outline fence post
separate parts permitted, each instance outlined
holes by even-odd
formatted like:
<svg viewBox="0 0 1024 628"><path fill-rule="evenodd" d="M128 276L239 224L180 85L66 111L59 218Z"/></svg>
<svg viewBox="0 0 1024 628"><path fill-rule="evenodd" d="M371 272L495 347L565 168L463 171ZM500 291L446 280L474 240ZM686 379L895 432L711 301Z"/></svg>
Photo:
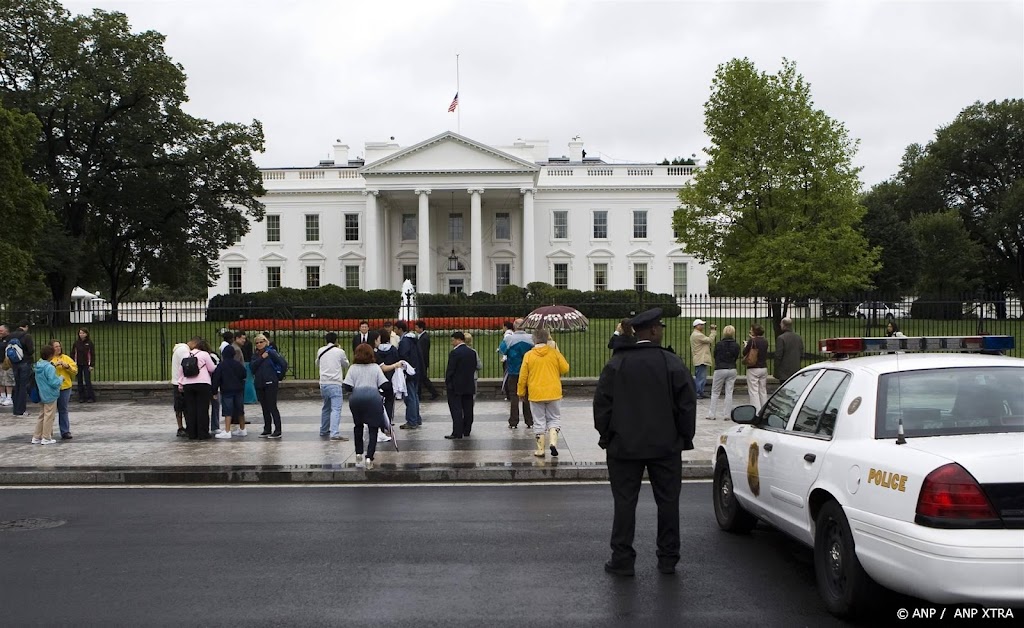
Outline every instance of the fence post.
<svg viewBox="0 0 1024 628"><path fill-rule="evenodd" d="M161 365L160 370L165 381L170 380L170 374L168 371L168 362L165 336L164 317L165 306L162 298L159 305L159 326Z"/></svg>

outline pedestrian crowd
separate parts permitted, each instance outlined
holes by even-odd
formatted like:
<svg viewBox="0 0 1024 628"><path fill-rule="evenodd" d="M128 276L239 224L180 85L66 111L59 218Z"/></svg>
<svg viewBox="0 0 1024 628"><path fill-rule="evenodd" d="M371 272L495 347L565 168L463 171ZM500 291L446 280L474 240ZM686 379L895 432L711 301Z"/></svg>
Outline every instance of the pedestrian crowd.
<svg viewBox="0 0 1024 628"><path fill-rule="evenodd" d="M52 339L40 348L36 360L36 343L30 331L30 322L22 321L12 330L8 324L0 324L0 406L11 406L13 417L25 416L29 399L40 405L40 412L32 440L33 444L52 444L56 442L53 432L53 421L57 420L61 440L73 439L70 424L70 403L73 389L77 380L78 402L83 403L96 401L92 385L92 372L96 364L96 350L87 328L79 328L70 354L65 353L63 343L58 339Z"/></svg>

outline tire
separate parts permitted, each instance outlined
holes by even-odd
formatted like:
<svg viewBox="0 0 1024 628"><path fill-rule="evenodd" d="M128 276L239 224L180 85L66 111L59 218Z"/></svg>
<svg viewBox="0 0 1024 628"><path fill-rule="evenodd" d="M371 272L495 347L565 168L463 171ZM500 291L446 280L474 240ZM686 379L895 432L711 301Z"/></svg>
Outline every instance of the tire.
<svg viewBox="0 0 1024 628"><path fill-rule="evenodd" d="M718 458L715 468L713 483L713 502L716 519L719 526L722 530L733 533L748 533L754 528L757 522L757 518L746 510L742 506L735 497L730 469L726 455L721 454Z"/></svg>
<svg viewBox="0 0 1024 628"><path fill-rule="evenodd" d="M856 316L856 318L861 319L866 319L866 315L862 313L857 313Z"/></svg>
<svg viewBox="0 0 1024 628"><path fill-rule="evenodd" d="M816 519L814 551L814 563L818 590L829 612L839 617L853 617L862 615L867 611L879 588L863 569L857 557L851 530L842 508L836 501L829 501L823 506Z"/></svg>

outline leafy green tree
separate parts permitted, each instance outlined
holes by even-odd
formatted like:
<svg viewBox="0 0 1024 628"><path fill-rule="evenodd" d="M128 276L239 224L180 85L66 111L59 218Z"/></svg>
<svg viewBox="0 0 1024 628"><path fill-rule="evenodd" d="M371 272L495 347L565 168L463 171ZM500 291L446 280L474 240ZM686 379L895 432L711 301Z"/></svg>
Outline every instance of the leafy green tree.
<svg viewBox="0 0 1024 628"><path fill-rule="evenodd" d="M705 129L712 142L705 167L696 173L693 183L679 191L680 204L673 221L681 243L702 262L710 264L722 287L733 293L768 294L776 332L792 299L824 292L835 294L869 287L871 274L876 270L878 253L856 229L865 211L858 201L858 169L851 164L857 143L849 138L844 126L813 106L809 86L788 59L777 74L760 73L751 61L743 58L720 65L713 80L711 97L705 105Z"/></svg>
<svg viewBox="0 0 1024 628"><path fill-rule="evenodd" d="M1011 99L985 103L977 102L964 109L950 125L938 129L935 139L927 146L929 163L940 179L939 191L945 201L945 206L956 210L972 239L981 244L986 267L983 277L984 287L990 290L1003 290L1012 287L1020 297L1024 297L1024 99Z"/></svg>
<svg viewBox="0 0 1024 628"><path fill-rule="evenodd" d="M914 289L917 282L921 258L921 252L908 220L902 211L905 187L898 179L879 183L861 197L861 202L867 209L860 229L871 247L879 250L879 269L873 276L872 280L878 292L895 297L905 294Z"/></svg>
<svg viewBox="0 0 1024 628"><path fill-rule="evenodd" d="M216 274L214 263L217 252L248 229L248 217L262 219L263 206L255 199L264 193L260 175L250 155L264 148L261 125L216 124L186 115L180 107L186 100L184 71L164 53L164 36L152 31L133 34L125 14L95 10L91 15L72 16L55 0L0 0L0 102L19 111L34 113L42 124L34 159L29 163L33 178L50 188L49 208L58 225L38 259L57 307L66 311L72 288L82 278L105 277L116 317L116 302L156 274L195 258L203 261L211 278Z"/></svg>
<svg viewBox="0 0 1024 628"><path fill-rule="evenodd" d="M40 125L35 116L22 114L0 107L0 223L3 235L0 239L0 268L4 269L2 279L5 305L18 301L39 284L41 277L35 268L34 252L43 233L47 217L45 206L47 196L45 187L35 183L26 175L23 168L35 147Z"/></svg>

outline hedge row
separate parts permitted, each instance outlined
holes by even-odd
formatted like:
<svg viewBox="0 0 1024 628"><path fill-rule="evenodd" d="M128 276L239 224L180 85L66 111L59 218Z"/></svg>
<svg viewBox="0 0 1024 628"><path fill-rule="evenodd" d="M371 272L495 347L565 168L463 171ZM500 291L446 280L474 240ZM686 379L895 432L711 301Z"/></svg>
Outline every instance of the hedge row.
<svg viewBox="0 0 1024 628"><path fill-rule="evenodd" d="M589 292L557 289L549 284L536 281L525 288L510 285L496 295L484 292L469 294L416 294L418 316L423 317L493 317L512 318L525 315L540 306L557 304L576 308L589 318L623 318L652 307L662 307L666 317L677 317L681 311L672 295L628 290ZM209 301L207 320L218 321L251 318L291 319L320 318L346 319L397 318L402 297L400 291L344 289L332 284L316 289L279 288L265 292L217 295Z"/></svg>

